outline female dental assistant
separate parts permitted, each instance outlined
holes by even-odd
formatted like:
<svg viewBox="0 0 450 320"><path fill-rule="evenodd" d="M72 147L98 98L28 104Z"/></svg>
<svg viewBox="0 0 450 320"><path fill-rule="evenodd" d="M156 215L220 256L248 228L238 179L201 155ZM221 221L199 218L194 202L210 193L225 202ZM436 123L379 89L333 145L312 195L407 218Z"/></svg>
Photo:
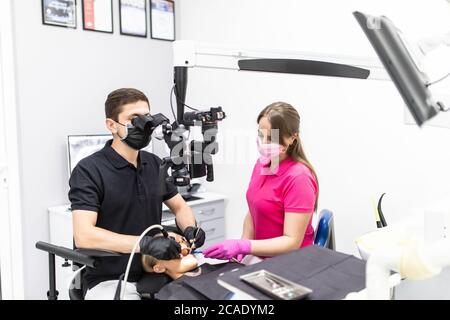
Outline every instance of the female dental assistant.
<svg viewBox="0 0 450 320"><path fill-rule="evenodd" d="M294 107L284 102L276 102L263 109L257 119L259 127L257 141L260 157L254 167L246 196L249 209L244 221L242 239L230 239L211 246L203 251L206 258L226 259L237 258L240 262L244 256L250 254L262 257L270 257L313 244L314 230L311 224L313 214L317 208L318 192L318 180L313 168L307 159L303 150L299 135L300 116Z"/></svg>

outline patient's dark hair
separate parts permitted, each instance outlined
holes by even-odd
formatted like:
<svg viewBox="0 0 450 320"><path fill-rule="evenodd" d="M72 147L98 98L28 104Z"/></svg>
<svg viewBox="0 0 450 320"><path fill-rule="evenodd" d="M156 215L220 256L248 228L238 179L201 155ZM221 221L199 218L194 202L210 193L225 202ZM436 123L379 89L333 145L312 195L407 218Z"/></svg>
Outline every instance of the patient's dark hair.
<svg viewBox="0 0 450 320"><path fill-rule="evenodd" d="M159 260L152 256L151 255L143 254L142 257L142 265L144 270L149 273L153 273L153 267L157 264ZM179 229L172 227L165 227L166 231L170 232L175 233L181 236L183 235L180 231Z"/></svg>
<svg viewBox="0 0 450 320"><path fill-rule="evenodd" d="M158 263L158 259L155 258L155 257L148 255L142 255L142 265L144 270L149 273L153 273L154 272L153 267Z"/></svg>

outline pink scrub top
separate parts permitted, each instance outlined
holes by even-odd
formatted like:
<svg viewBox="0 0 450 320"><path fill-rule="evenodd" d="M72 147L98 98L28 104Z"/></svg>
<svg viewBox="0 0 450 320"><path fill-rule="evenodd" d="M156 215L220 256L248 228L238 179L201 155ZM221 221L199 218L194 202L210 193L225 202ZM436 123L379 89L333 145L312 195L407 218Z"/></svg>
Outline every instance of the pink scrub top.
<svg viewBox="0 0 450 320"><path fill-rule="evenodd" d="M254 240L260 240L283 236L285 212L291 213L313 213L318 189L316 180L308 167L301 163L289 158L287 158L280 163L276 173L268 173L268 166L263 166L259 161L255 164L246 196L254 227ZM314 230L312 226L312 214L300 247L312 245L314 241Z"/></svg>

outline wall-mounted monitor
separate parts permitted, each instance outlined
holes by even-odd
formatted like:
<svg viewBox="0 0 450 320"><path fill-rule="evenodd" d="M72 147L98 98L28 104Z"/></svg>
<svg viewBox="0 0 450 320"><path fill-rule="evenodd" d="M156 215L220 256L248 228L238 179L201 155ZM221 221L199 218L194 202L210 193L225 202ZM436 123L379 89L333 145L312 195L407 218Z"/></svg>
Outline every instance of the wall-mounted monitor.
<svg viewBox="0 0 450 320"><path fill-rule="evenodd" d="M80 160L96 152L103 148L108 140L112 139L112 134L104 134L100 135L69 135L67 139L68 169L69 177L73 170Z"/></svg>
<svg viewBox="0 0 450 320"><path fill-rule="evenodd" d="M104 147L107 141L112 139L112 134L98 134L96 135L69 135L67 139L68 170L69 178L73 170L80 160L98 151ZM149 146L143 149L145 151L152 152L152 143Z"/></svg>

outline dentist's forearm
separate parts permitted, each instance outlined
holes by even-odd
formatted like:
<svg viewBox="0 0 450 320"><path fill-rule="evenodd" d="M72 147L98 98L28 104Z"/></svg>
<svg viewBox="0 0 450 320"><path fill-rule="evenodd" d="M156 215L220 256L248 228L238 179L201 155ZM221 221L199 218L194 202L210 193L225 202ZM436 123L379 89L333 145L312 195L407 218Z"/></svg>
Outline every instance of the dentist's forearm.
<svg viewBox="0 0 450 320"><path fill-rule="evenodd" d="M192 210L189 206L186 205L181 208L175 213L176 217L176 222L179 228L183 231L189 226L195 226L196 224L196 220Z"/></svg>
<svg viewBox="0 0 450 320"><path fill-rule="evenodd" d="M97 227L93 227L81 232L76 232L74 235L75 240L75 244L78 248L91 249L106 250L113 251L121 253L130 253L139 237L130 235L119 234L102 228ZM139 247L136 248L139 250Z"/></svg>
<svg viewBox="0 0 450 320"><path fill-rule="evenodd" d="M183 231L189 226L195 226L196 222L195 217L191 208L187 204L180 194L178 194L169 199L164 202L168 207L175 215L176 223L179 228Z"/></svg>

